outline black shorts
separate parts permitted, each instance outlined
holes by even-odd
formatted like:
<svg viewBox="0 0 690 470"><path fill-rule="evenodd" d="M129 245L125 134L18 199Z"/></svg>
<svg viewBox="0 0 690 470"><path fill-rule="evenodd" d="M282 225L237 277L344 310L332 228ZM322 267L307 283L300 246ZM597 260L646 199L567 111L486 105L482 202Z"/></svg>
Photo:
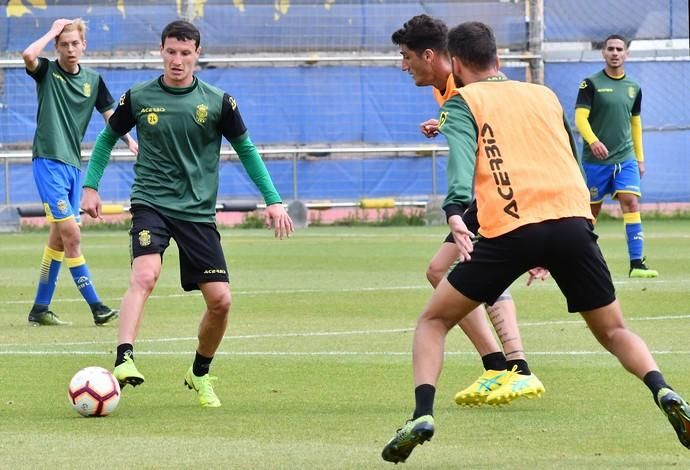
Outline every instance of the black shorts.
<svg viewBox="0 0 690 470"><path fill-rule="evenodd" d="M152 207L141 204L134 204L130 210L132 217L132 226L130 232L130 251L131 259L144 255L158 253L162 257L169 244L171 237L175 240L179 250L181 286L186 291L199 290L199 284L209 282L229 282L226 262L220 241L220 236L214 223L189 222L165 216Z"/></svg>
<svg viewBox="0 0 690 470"><path fill-rule="evenodd" d="M567 218L526 225L496 238L479 238L475 245L469 261L459 264L448 276L448 280L457 290L470 299L491 304L522 274L534 267L547 268L566 298L569 312L583 312L608 305L615 300L615 291L607 265L596 242L597 238L590 221L584 218Z"/></svg>

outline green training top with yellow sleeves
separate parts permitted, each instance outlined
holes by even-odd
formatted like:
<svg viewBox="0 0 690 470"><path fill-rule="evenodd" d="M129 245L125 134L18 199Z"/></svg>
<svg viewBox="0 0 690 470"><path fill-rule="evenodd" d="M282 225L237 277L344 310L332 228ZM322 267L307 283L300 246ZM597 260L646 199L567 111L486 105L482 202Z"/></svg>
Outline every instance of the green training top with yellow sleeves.
<svg viewBox="0 0 690 470"><path fill-rule="evenodd" d="M589 195L577 158L570 131L561 106L553 92L544 86L507 80L503 77L496 76L455 89L455 95L444 103L439 120L439 130L446 136L450 149L447 171L448 193L443 205L448 215L460 214L461 209L470 205L473 189L477 200L480 235L489 238L500 236L526 224L570 217L591 218Z"/></svg>
<svg viewBox="0 0 690 470"><path fill-rule="evenodd" d="M607 148L609 153L606 159L600 160L593 155L590 146L585 142L583 146L582 157L583 161L594 164L612 164L635 159L631 128L631 117L641 115L642 92L638 83L624 75L618 78L614 78L606 74L605 70L601 70L581 82L576 102L576 108L584 108L590 111L588 119L593 132L597 137Z"/></svg>
<svg viewBox="0 0 690 470"><path fill-rule="evenodd" d="M94 107L101 113L114 108L114 101L99 73L92 69L80 66L78 73L72 74L62 69L57 61L50 61L46 58L40 56L37 68L32 72L25 70L36 82L36 87L38 100L37 125L32 148L33 157L41 157L60 161L81 169L81 143L92 115Z"/></svg>

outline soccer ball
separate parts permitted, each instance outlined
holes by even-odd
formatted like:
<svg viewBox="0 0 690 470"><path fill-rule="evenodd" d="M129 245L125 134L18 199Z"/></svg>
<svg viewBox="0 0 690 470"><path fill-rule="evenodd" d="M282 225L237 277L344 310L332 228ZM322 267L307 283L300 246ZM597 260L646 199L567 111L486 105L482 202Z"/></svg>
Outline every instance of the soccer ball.
<svg viewBox="0 0 690 470"><path fill-rule="evenodd" d="M88 417L101 417L106 416L116 409L120 396L120 387L117 381L111 372L101 367L96 366L83 368L74 375L69 384L68 391L68 399L74 410L83 416Z"/></svg>

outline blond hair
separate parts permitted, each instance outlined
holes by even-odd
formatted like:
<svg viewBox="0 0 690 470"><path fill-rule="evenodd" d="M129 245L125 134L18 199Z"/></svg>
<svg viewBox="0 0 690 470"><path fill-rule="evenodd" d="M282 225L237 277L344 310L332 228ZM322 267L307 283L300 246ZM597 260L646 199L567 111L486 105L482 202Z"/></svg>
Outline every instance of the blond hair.
<svg viewBox="0 0 690 470"><path fill-rule="evenodd" d="M65 26L58 36L56 36L55 41L57 43L61 35L68 32L74 31L78 31L82 41L85 40L85 36L87 28L86 23L81 18L77 18L71 23Z"/></svg>

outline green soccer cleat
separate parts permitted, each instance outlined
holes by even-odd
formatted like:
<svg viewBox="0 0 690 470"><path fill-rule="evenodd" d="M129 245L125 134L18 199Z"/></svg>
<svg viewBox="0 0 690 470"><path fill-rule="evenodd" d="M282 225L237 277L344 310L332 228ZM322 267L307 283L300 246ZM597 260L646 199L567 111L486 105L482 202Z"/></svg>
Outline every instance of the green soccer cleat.
<svg viewBox="0 0 690 470"><path fill-rule="evenodd" d="M659 276L658 271L654 270L648 268L646 264L646 258L639 260L632 260L630 263L629 278L655 278Z"/></svg>
<svg viewBox="0 0 690 470"><path fill-rule="evenodd" d="M185 376L184 383L188 388L197 391L200 405L203 407L212 408L221 407L221 402L217 395L214 393L212 382L216 381L218 377L210 376L209 374L199 377L193 374L193 370L191 365Z"/></svg>
<svg viewBox="0 0 690 470"><path fill-rule="evenodd" d="M398 429L395 436L387 443L382 452L382 458L386 461L396 463L405 462L413 450L417 445L421 445L432 438L434 434L434 418L430 415L425 415L413 420L408 420L402 428Z"/></svg>
<svg viewBox="0 0 690 470"><path fill-rule="evenodd" d="M658 405L671 423L676 433L681 444L685 447L690 449L690 405L676 392L668 388L662 388L657 395Z"/></svg>
<svg viewBox="0 0 690 470"><path fill-rule="evenodd" d="M123 387L128 384L135 387L143 383L145 380L144 376L139 372L135 365L132 355L128 354L125 357L125 361L117 366L113 370L113 374L118 381L121 387Z"/></svg>
<svg viewBox="0 0 690 470"><path fill-rule="evenodd" d="M96 307L92 310L94 322L97 326L101 326L111 322L119 317L119 310L111 308L101 303Z"/></svg>
<svg viewBox="0 0 690 470"><path fill-rule="evenodd" d="M53 312L49 310L45 310L47 311L37 312L31 311L28 316L28 321L31 326L58 326L71 325L71 322L63 321Z"/></svg>
<svg viewBox="0 0 690 470"><path fill-rule="evenodd" d="M500 387L491 392L486 399L486 403L492 405L501 405L508 404L512 401L520 397L529 398L541 397L545 390L545 388L541 382L534 374L526 375L521 375L515 366L512 371L507 372L507 376Z"/></svg>
<svg viewBox="0 0 690 470"><path fill-rule="evenodd" d="M461 406L477 406L485 403L490 393L500 387L508 377L508 371L504 370L486 370L476 381L466 388L456 393L454 398L456 403Z"/></svg>

